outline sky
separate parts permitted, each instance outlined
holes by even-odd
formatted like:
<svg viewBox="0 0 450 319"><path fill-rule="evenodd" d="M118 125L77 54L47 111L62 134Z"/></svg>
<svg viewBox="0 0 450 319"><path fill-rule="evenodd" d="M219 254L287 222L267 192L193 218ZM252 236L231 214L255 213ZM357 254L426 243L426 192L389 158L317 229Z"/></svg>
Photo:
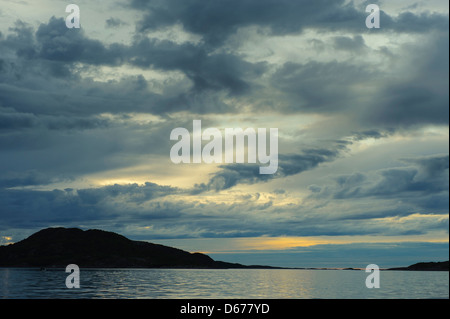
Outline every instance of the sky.
<svg viewBox="0 0 450 319"><path fill-rule="evenodd" d="M443 0L410 1L286 0L120 0L114 1L0 0L0 245L17 242L46 227L74 227L117 232L133 240L142 240L205 253L217 260L288 267L364 267L371 263L382 267L405 266L418 262L449 260L449 3ZM173 163L169 153L175 142L169 138L175 127L193 131L193 120L201 120L202 128L278 129L278 171L274 174L259 174L259 163ZM366 28L366 6L372 2L380 7L380 28ZM80 28L67 28L65 7L72 2L80 7Z"/></svg>

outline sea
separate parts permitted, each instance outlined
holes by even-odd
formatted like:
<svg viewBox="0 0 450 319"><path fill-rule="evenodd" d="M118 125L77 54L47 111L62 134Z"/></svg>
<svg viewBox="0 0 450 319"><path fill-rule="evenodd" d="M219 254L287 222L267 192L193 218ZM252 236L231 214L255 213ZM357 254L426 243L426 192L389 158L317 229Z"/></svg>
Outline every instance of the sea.
<svg viewBox="0 0 450 319"><path fill-rule="evenodd" d="M79 269L79 288L67 288L66 279L70 274L63 269L42 269L0 268L0 298L5 299L449 299L449 272L415 271L396 271L382 270L379 274L379 288L367 288L366 279L371 274L361 270L253 269Z"/></svg>

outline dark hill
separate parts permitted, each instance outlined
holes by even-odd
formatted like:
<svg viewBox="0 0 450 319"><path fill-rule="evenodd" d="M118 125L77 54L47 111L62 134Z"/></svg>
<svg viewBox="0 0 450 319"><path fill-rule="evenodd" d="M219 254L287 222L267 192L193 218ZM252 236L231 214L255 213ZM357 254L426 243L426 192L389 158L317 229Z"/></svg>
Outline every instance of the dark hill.
<svg viewBox="0 0 450 319"><path fill-rule="evenodd" d="M442 262L422 262L411 265L407 267L391 268L387 270L399 270L420 271L449 271L449 261L446 261Z"/></svg>
<svg viewBox="0 0 450 319"><path fill-rule="evenodd" d="M0 246L0 267L65 267L70 264L76 264L80 267L89 268L221 268L247 268L242 265L216 261L206 255L199 253L191 253L178 249L157 244L139 241L134 241L115 233L98 230L89 230L85 231L74 228L49 228L40 231L21 241L7 246Z"/></svg>

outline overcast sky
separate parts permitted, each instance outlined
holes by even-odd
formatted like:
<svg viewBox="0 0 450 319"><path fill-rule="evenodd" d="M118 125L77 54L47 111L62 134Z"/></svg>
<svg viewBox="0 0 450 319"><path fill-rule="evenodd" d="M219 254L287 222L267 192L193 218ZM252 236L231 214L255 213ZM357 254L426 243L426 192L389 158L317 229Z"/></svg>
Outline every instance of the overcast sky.
<svg viewBox="0 0 450 319"><path fill-rule="evenodd" d="M381 267L402 266L421 261L448 260L449 168L449 6L446 0L407 1L281 0L197 0L71 1L80 7L81 29L66 28L66 1L49 0L31 1L0 0L0 244L19 241L43 228L60 226L115 231L130 238L165 244L190 251L204 251L217 260L279 266L363 267L374 262ZM202 128L279 128L279 165L276 175L260 175L256 164L175 164L170 161L171 131L180 126L192 131L193 120L202 120ZM372 2L381 8L381 28L367 29L365 7Z"/></svg>

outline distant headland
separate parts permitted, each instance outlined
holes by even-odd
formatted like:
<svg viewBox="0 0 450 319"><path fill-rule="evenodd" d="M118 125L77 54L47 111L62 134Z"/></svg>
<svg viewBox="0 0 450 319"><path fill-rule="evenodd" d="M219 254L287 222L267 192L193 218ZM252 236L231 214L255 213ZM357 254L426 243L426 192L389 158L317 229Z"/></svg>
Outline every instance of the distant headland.
<svg viewBox="0 0 450 319"><path fill-rule="evenodd" d="M252 269L287 269L289 268L256 265L245 265L214 260L210 257L201 253L192 253L168 246L141 241L134 241L116 233L100 230L83 230L76 228L65 228L60 227L43 229L16 243L0 247L0 267L64 268L70 264L76 264L82 268L186 268L219 269L245 268ZM422 262L406 267L391 268L383 270L430 271L449 271L449 261L442 262ZM318 269L323 270L336 268L294 268L298 269ZM352 268L345 268L342 270L360 270Z"/></svg>
<svg viewBox="0 0 450 319"><path fill-rule="evenodd" d="M422 262L411 265L407 267L404 267L390 268L386 270L397 270L418 271L449 271L449 261L445 261L441 262Z"/></svg>

